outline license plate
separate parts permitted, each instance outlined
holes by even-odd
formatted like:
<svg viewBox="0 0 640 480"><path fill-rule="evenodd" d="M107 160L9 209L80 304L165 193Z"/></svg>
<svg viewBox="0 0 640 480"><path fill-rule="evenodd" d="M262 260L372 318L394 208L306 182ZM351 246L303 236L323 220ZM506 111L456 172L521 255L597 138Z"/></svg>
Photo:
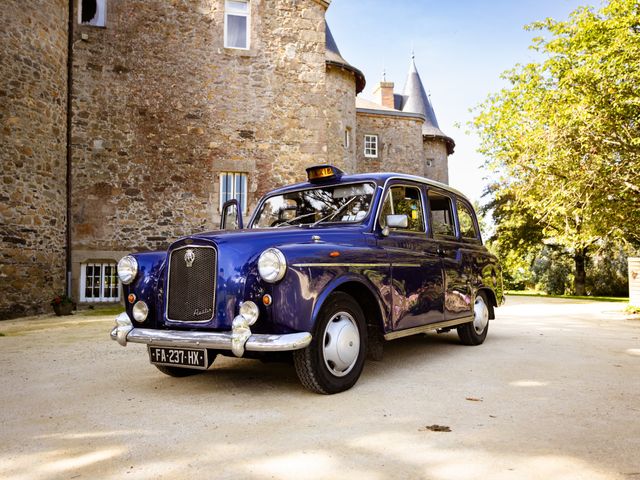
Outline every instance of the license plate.
<svg viewBox="0 0 640 480"><path fill-rule="evenodd" d="M208 366L206 349L193 349L165 347L148 346L150 360L152 364L174 366L179 366L197 369L207 369Z"/></svg>

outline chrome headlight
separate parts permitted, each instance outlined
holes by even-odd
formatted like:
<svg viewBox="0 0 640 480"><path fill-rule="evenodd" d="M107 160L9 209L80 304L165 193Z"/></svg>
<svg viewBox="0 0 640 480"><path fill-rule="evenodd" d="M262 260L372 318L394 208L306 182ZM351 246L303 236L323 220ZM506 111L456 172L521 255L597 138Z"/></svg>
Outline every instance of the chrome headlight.
<svg viewBox="0 0 640 480"><path fill-rule="evenodd" d="M120 260L117 267L118 276L122 284L128 285L133 282L138 272L138 263L136 259L131 255L127 255Z"/></svg>
<svg viewBox="0 0 640 480"><path fill-rule="evenodd" d="M137 301L133 307L132 311L134 319L139 322L144 322L148 316L149 310L147 304L143 301Z"/></svg>
<svg viewBox="0 0 640 480"><path fill-rule="evenodd" d="M268 283L274 283L280 280L284 277L286 270L286 260L283 253L279 250L275 248L269 248L260 255L258 262L258 270L261 278Z"/></svg>

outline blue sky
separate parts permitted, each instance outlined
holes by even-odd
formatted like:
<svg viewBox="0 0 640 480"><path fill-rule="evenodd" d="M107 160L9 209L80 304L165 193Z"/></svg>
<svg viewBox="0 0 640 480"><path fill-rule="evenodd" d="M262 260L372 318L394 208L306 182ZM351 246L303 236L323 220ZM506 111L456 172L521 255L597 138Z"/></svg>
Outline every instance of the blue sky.
<svg viewBox="0 0 640 480"><path fill-rule="evenodd" d="M504 85L499 75L519 63L525 63L535 60L535 53L528 48L532 38L541 33L524 31L524 25L549 17L559 20L565 20L571 11L582 5L600 6L599 1L575 0L499 0L480 1L464 0L445 1L423 0L332 0L326 17L335 39L344 58L365 73L367 84L362 96L369 99L374 86L380 81L385 69L387 80L395 82L395 92L402 92L413 48L415 52L417 67L426 89L430 93L440 128L457 142L455 153L449 159L450 184L459 189L475 200L479 200L484 186L483 157L476 152L478 142L473 134L465 134L467 121L473 117L468 110L483 101L489 93L496 92Z"/></svg>

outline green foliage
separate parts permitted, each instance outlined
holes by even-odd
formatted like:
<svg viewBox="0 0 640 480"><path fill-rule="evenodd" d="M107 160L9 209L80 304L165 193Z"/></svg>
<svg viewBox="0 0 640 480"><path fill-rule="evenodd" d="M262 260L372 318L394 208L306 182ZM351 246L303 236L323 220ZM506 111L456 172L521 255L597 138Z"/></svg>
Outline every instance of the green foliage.
<svg viewBox="0 0 640 480"><path fill-rule="evenodd" d="M571 293L571 284L573 280L572 267L570 260L564 255L562 251L556 248L545 246L535 260L533 266L534 279L536 283L536 289L540 290L552 295L563 295Z"/></svg>
<svg viewBox="0 0 640 480"><path fill-rule="evenodd" d="M549 19L529 25L529 29L542 30L551 36L536 38L532 48L540 54L542 61L516 67L502 75L510 84L480 105L473 123L481 139L480 151L489 158L487 165L498 179L488 192L493 198L487 208L492 209L496 230L495 241L502 252L513 249L520 254L540 248L542 239L560 247L560 251L574 260L575 291L584 292L585 258L604 240L640 244L640 209L637 204L640 193L640 95L640 4L635 0L611 0L598 12L586 7L577 9L565 23ZM555 267L555 260L547 266L556 270L549 279L550 288L561 289L561 282L554 277L562 275L564 265Z"/></svg>
<svg viewBox="0 0 640 480"><path fill-rule="evenodd" d="M587 283L586 290L590 295L603 296L626 296L629 294L628 285L628 257L630 253L626 246L617 243L604 243L599 250L592 255L587 269Z"/></svg>

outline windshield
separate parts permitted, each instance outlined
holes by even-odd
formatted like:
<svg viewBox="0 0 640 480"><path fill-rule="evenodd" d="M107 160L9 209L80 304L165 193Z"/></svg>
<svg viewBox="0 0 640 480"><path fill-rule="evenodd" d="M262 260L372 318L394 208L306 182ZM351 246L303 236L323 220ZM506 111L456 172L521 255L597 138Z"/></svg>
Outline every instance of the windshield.
<svg viewBox="0 0 640 480"><path fill-rule="evenodd" d="M366 183L358 184L326 186L291 192L270 197L265 201L257 215L251 228L274 228L288 226L314 226L321 223L360 223L366 218L371 206L375 189L374 184Z"/></svg>

